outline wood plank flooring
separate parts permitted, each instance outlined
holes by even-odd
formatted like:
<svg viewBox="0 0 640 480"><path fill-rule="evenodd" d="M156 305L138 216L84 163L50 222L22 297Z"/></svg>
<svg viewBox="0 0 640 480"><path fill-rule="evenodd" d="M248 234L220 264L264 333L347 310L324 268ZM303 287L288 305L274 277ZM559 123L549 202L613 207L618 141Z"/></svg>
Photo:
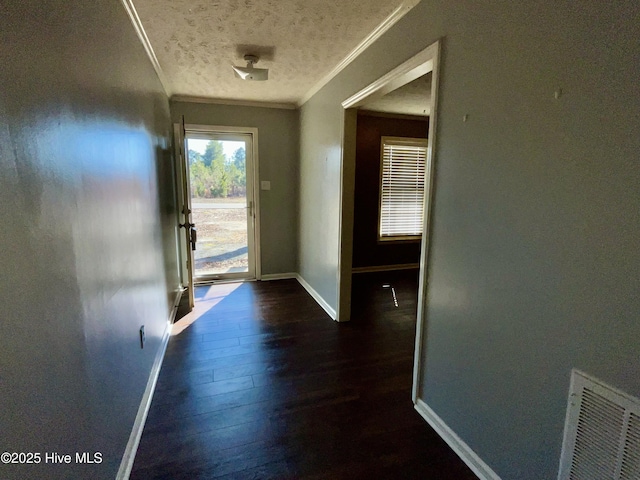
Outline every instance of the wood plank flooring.
<svg viewBox="0 0 640 480"><path fill-rule="evenodd" d="M220 285L196 288L196 310L175 324L174 332L183 329L171 338L130 479L373 479L396 478L474 480L475 476L414 410L410 398L412 375L417 287L415 272L354 275L353 321L341 324L334 323L295 280ZM399 307L394 306L391 289L381 287L390 283L395 289Z"/></svg>

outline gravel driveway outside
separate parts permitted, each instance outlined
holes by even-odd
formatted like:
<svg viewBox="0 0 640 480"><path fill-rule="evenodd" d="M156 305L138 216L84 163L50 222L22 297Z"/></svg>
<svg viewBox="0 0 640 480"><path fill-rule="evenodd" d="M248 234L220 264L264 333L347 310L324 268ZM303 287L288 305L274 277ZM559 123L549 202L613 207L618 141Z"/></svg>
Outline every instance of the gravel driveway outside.
<svg viewBox="0 0 640 480"><path fill-rule="evenodd" d="M227 198L225 199L193 199L192 208L192 218L197 230L197 243L194 255L196 276L248 271L248 248L246 198Z"/></svg>

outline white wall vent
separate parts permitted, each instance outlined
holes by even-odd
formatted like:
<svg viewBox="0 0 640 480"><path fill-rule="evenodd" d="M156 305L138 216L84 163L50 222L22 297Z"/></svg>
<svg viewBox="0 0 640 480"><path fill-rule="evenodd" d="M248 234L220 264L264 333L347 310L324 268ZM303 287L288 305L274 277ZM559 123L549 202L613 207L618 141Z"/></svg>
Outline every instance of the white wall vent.
<svg viewBox="0 0 640 480"><path fill-rule="evenodd" d="M640 401L575 369L572 372L563 443L558 480L640 480Z"/></svg>

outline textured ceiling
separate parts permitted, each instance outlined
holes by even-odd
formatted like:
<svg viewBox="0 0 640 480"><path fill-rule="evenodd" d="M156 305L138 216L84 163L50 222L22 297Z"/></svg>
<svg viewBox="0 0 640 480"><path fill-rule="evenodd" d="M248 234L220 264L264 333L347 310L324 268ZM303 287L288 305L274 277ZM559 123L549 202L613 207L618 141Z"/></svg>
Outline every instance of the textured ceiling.
<svg viewBox="0 0 640 480"><path fill-rule="evenodd" d="M401 4L401 0L134 0L138 14L173 95L178 95L263 102L296 103L339 63ZM256 67L269 69L269 80L265 82L247 82L236 78L231 68L233 64L246 66L242 58L245 53L256 53L262 57Z"/></svg>
<svg viewBox="0 0 640 480"><path fill-rule="evenodd" d="M368 103L361 107L362 110L399 114L426 116L430 115L431 78L433 76L429 73L387 94L383 97L375 101Z"/></svg>

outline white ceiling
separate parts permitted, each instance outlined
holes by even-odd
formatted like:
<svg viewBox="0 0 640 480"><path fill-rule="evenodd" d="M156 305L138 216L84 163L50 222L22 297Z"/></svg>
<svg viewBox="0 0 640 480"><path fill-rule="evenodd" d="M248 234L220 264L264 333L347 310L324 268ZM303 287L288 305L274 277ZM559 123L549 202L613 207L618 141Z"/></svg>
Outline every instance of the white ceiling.
<svg viewBox="0 0 640 480"><path fill-rule="evenodd" d="M299 104L323 83L340 64L382 24L390 26L416 4L415 0L151 0L133 0L142 26L156 57L170 95L199 97L215 99ZM247 82L235 77L231 68L233 64L244 66L243 56L248 53L261 55L261 59L256 67L269 69L269 80L265 82Z"/></svg>
<svg viewBox="0 0 640 480"><path fill-rule="evenodd" d="M429 116L430 112L431 82L432 75L429 73L401 87L372 102L364 104L361 108L362 110L398 114L425 116Z"/></svg>

